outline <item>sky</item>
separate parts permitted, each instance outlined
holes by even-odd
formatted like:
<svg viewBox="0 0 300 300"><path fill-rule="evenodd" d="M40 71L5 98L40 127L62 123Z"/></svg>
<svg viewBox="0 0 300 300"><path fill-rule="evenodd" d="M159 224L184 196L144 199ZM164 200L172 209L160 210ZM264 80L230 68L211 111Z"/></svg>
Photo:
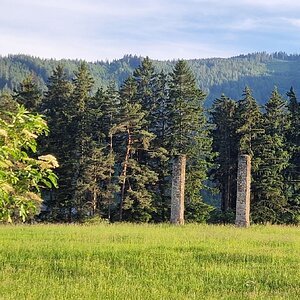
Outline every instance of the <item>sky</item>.
<svg viewBox="0 0 300 300"><path fill-rule="evenodd" d="M139 55L161 60L172 59L186 59L216 57L228 57L255 52L265 51L269 53L279 51L284 51L291 54L300 53L300 0L294 0L113 0L0 0L0 55L5 56L9 54L26 54L46 58L57 58L84 59L88 61L109 60L121 58L126 54Z"/></svg>

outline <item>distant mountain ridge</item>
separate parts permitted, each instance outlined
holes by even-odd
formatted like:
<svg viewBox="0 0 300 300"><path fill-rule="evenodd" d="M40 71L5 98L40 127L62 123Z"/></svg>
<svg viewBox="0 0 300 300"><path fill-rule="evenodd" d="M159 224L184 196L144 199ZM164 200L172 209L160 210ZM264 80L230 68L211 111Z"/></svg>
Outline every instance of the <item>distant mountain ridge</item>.
<svg viewBox="0 0 300 300"><path fill-rule="evenodd" d="M242 92L246 85L253 89L253 94L257 101L262 104L266 102L275 85L283 96L293 86L296 92L300 90L300 55L296 54L290 55L283 52L278 52L271 54L261 52L227 58L192 59L188 61L195 74L199 87L204 90L207 94L206 106L210 106L213 100L218 97L223 93L227 96L237 100L241 98ZM25 55L9 55L7 56L0 56L0 90L12 90L18 87L19 83L28 75L32 73L36 74L39 85L42 89L46 89L47 80L52 73L53 69L59 64L63 65L69 77L71 78L82 60L73 60L65 59L61 60L49 59L43 59L36 57ZM95 89L101 86L105 87L113 80L118 86L127 78L140 63L143 58L135 55L125 55L123 58L110 61L87 62L95 81ZM171 72L175 62L174 60L166 61L161 61L153 60L154 65L158 71Z"/></svg>

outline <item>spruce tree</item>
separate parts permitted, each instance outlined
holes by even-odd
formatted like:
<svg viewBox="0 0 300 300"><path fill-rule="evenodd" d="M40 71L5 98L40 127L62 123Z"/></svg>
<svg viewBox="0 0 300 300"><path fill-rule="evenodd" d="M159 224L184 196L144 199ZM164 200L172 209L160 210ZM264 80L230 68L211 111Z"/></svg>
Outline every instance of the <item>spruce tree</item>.
<svg viewBox="0 0 300 300"><path fill-rule="evenodd" d="M152 143L151 155L146 151L144 157L140 156L139 159L140 163L147 164L151 169L157 173L158 177L158 183L154 186L149 186L153 195L155 196L153 203L155 210L153 217L156 221L161 220L165 221L168 217L168 213L170 198L166 191L170 189L167 177L170 175L168 161L169 157L166 145L168 130L168 124L170 121L170 105L168 106L170 100L168 96L168 86L167 77L164 73L157 74L151 61L147 56L141 63L141 64L133 73L137 86L136 101L142 105L142 109L144 113L144 128L155 135L155 137Z"/></svg>
<svg viewBox="0 0 300 300"><path fill-rule="evenodd" d="M23 105L29 110L32 112L37 112L39 111L39 107L41 103L42 97L42 92L38 85L37 78L37 77L32 74L30 74L21 82L18 88L14 90L15 93L13 97L18 103Z"/></svg>
<svg viewBox="0 0 300 300"><path fill-rule="evenodd" d="M200 191L205 187L204 182L207 178L207 173L210 166L212 152L211 151L211 139L209 136L209 128L203 107L203 102L205 98L205 94L197 87L195 78L186 61L180 60L176 65L173 71L170 75L170 99L171 103L170 112L171 121L170 128L170 135L168 139L168 150L172 156L183 154L187 155L186 191L185 195L186 201L186 209L189 210L189 205L195 209L194 203L198 203L200 209L203 209L201 202L202 199Z"/></svg>
<svg viewBox="0 0 300 300"><path fill-rule="evenodd" d="M58 182L59 188L50 192L49 194L44 196L46 205L49 211L50 215L49 217L56 220L71 219L72 203L73 194L70 188L73 170L70 164L70 159L72 156L73 146L73 137L70 129L71 115L71 105L70 98L73 88L72 84L68 79L63 67L64 66L58 65L54 70L48 81L47 89L41 108L42 113L45 115L50 131L49 136L41 141L44 150L55 155L59 163L59 168L57 168Z"/></svg>
<svg viewBox="0 0 300 300"><path fill-rule="evenodd" d="M257 165L257 169L253 172L253 177L252 190L253 194L252 207L252 219L256 222L269 222L274 223L283 221L283 217L287 209L287 199L285 189L284 171L288 167L289 161L289 154L287 150L285 137L289 124L287 117L287 110L286 103L275 88L270 98L265 106L265 112L263 118L263 122L264 134L260 135L259 140L259 144L254 151L254 154Z"/></svg>
<svg viewBox="0 0 300 300"><path fill-rule="evenodd" d="M290 123L290 127L287 132L287 144L290 155L289 165L285 172L286 182L286 188L288 201L290 208L290 219L286 221L293 223L299 223L300 217L300 155L299 157L300 149L300 104L297 99L296 95L292 87L287 94L289 98L288 109L289 114L288 116Z"/></svg>
<svg viewBox="0 0 300 300"><path fill-rule="evenodd" d="M238 148L240 154L247 154L253 156L253 149L257 144L257 138L259 134L263 132L261 123L262 117L259 107L255 99L253 98L252 93L249 87L246 87L243 93L243 100L238 101L238 105L236 113L236 131L238 138L239 143Z"/></svg>
<svg viewBox="0 0 300 300"><path fill-rule="evenodd" d="M93 84L93 79L89 71L86 63L82 62L79 67L77 72L75 74L73 81L74 88L70 99L72 107L71 110L70 128L70 133L74 141L72 155L69 159L70 166L73 171L71 184L73 204L76 210L76 218L82 218L90 209L90 202L87 201L87 193L85 186L88 179L84 176L84 171L89 160L91 148L90 146L91 140L89 130L89 121L87 118L87 103L91 100Z"/></svg>
<svg viewBox="0 0 300 300"><path fill-rule="evenodd" d="M211 112L211 121L214 126L212 131L213 143L213 151L217 152L217 156L215 160L215 167L212 171L213 178L217 185L221 193L221 208L223 212L229 209L235 210L236 202L236 181L237 169L238 147L238 143L235 125L235 116L237 107L237 103L224 95L222 95L220 99L216 99L213 104Z"/></svg>
<svg viewBox="0 0 300 300"><path fill-rule="evenodd" d="M165 221L169 220L171 196L170 192L171 190L171 166L170 161L171 157L170 150L170 143L169 141L171 133L171 100L169 96L169 77L162 72L158 74L157 73L154 81L153 92L153 99L155 99L152 106L151 113L149 116L149 131L155 135L152 145L155 150L149 163L152 169L157 173L158 177L157 184L153 188L153 192L155 195L155 210L154 217L155 221Z"/></svg>
<svg viewBox="0 0 300 300"><path fill-rule="evenodd" d="M90 155L86 159L84 171L85 185L84 185L88 198L90 198L91 206L90 214L93 215L97 212L100 216L111 219L111 210L114 203L114 193L118 191L117 185L114 176L115 157L113 135L112 137L111 131L116 121L117 107L119 100L115 90L111 84L107 91L100 88L87 104L86 115L87 123L85 135L86 133L89 137L89 141L88 145Z"/></svg>
<svg viewBox="0 0 300 300"><path fill-rule="evenodd" d="M118 124L115 125L111 131L115 136L117 140L118 154L119 182L120 187L119 204L119 220L149 221L153 210L153 196L148 187L157 180L156 173L149 168L144 162L144 157L151 149L151 142L155 136L144 128L145 122L145 112L143 112L141 104L135 101L137 88L136 81L130 76L124 83L120 90L121 104L118 120Z"/></svg>

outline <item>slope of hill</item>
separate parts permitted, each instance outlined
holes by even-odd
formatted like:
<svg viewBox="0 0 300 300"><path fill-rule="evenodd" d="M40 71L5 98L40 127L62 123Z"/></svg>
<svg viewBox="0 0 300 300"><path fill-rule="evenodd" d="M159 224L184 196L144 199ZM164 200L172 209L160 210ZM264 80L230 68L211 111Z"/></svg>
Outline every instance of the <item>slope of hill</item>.
<svg viewBox="0 0 300 300"><path fill-rule="evenodd" d="M205 105L209 106L215 98L220 96L223 93L234 99L239 99L245 86L249 86L253 90L253 94L259 103L264 103L268 98L275 85L283 95L292 85L296 91L300 90L300 55L290 55L280 52L272 54L262 53L257 53L228 58L222 58L200 59L189 60L189 63L195 73L198 84L208 95ZM81 60L65 60L43 59L35 57L23 55L8 55L10 56L0 57L0 90L8 89L13 90L28 74L32 73L36 74L41 88L45 90L48 77L51 75L53 69L59 64L63 64L69 77L72 78ZM100 61L88 63L95 82L95 88L102 86L106 87L109 83L114 80L118 86L127 78L140 63L143 58L126 54L123 58L109 62ZM154 61L154 64L158 71L162 70L166 72L170 72L175 64L175 61Z"/></svg>

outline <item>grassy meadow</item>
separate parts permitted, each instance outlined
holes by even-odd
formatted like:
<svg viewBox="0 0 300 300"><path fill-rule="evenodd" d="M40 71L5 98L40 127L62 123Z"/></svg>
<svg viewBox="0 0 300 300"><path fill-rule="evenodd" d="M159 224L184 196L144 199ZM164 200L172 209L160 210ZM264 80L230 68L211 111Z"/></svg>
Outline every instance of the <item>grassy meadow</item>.
<svg viewBox="0 0 300 300"><path fill-rule="evenodd" d="M17 299L125 299L240 299L299 299L300 291L300 228L283 226L254 226L248 229L241 229L230 226L191 225L179 226L160 225L105 224L88 226L72 225L34 225L0 226L0 300Z"/></svg>

